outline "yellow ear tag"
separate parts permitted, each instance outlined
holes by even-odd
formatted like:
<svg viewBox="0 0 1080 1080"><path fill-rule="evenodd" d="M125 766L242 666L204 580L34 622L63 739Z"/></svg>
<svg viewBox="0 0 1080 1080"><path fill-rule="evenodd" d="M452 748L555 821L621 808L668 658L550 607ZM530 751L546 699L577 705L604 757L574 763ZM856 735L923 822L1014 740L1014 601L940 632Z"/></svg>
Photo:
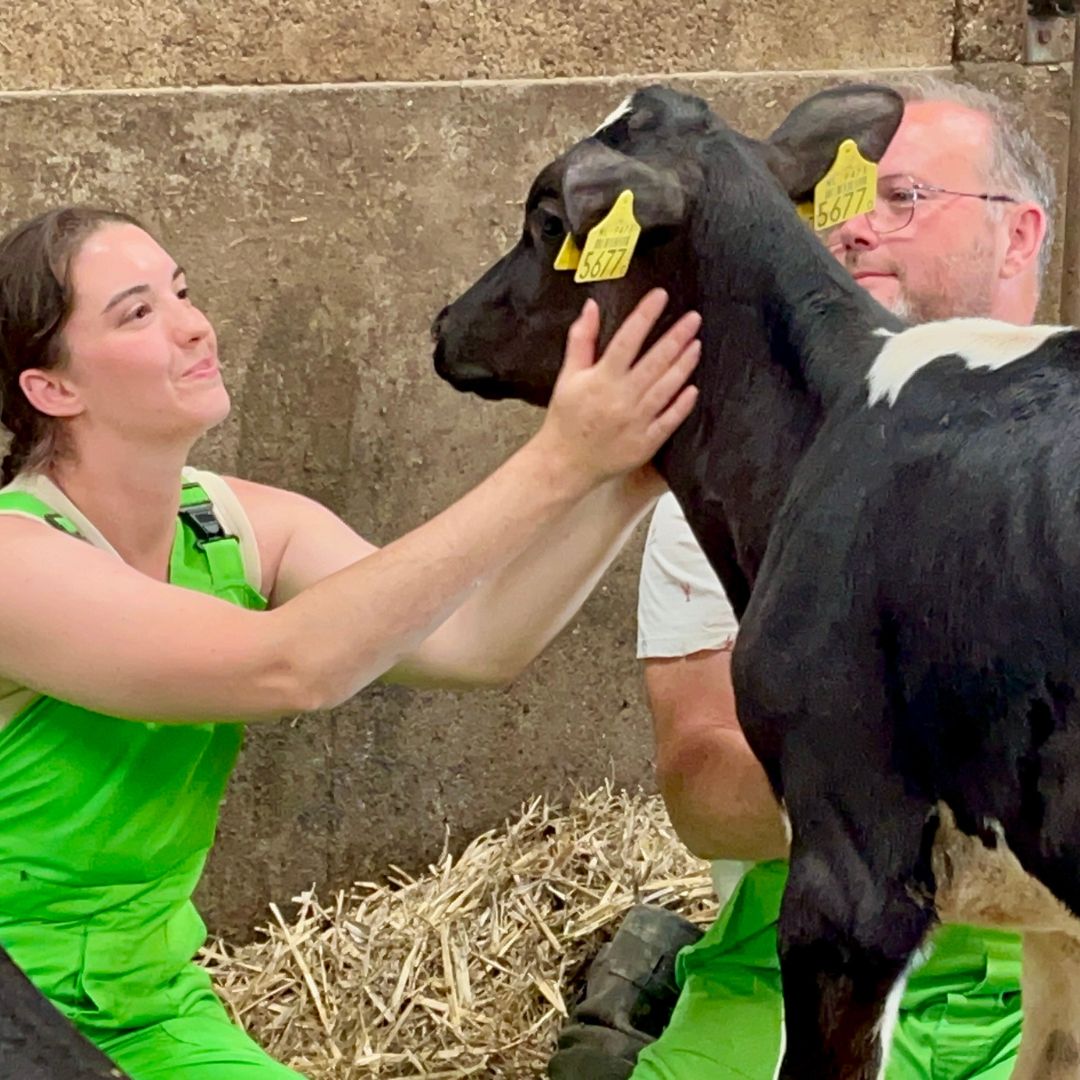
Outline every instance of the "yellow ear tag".
<svg viewBox="0 0 1080 1080"><path fill-rule="evenodd" d="M619 195L606 217L590 230L581 254L581 260L574 279L576 283L590 283L622 278L626 274L642 228L633 215L633 192L627 188Z"/></svg>
<svg viewBox="0 0 1080 1080"><path fill-rule="evenodd" d="M577 270L580 262L581 252L577 246L572 233L568 232L553 265L554 269L558 271L567 270Z"/></svg>
<svg viewBox="0 0 1080 1080"><path fill-rule="evenodd" d="M835 227L852 218L872 210L876 201L877 165L863 158L854 140L848 138L841 143L833 164L814 188L813 220L815 229L819 231Z"/></svg>
<svg viewBox="0 0 1080 1080"><path fill-rule="evenodd" d="M814 205L812 201L806 201L795 204L795 207L798 214L808 225L812 225L814 220Z"/></svg>

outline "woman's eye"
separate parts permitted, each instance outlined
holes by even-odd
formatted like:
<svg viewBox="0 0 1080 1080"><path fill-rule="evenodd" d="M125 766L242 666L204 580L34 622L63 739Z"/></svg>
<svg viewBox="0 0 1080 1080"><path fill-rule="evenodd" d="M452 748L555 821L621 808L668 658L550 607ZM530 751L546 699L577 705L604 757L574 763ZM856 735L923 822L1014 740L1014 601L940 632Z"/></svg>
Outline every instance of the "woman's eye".
<svg viewBox="0 0 1080 1080"><path fill-rule="evenodd" d="M189 292L189 287L185 286L176 292L176 294L179 299L186 300L190 299Z"/></svg>
<svg viewBox="0 0 1080 1080"><path fill-rule="evenodd" d="M144 303L140 303L129 312L125 318L124 322L137 321L142 319L150 314L150 308L148 304Z"/></svg>

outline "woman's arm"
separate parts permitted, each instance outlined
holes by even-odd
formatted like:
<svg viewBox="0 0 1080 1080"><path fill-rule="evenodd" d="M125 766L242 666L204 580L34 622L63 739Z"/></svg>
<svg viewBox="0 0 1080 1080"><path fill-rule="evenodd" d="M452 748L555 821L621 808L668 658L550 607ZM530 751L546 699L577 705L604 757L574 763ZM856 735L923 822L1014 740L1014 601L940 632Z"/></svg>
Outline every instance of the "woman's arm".
<svg viewBox="0 0 1080 1080"><path fill-rule="evenodd" d="M17 519L0 520L0 673L28 686L93 709L117 715L166 721L269 717L338 704L410 656L454 610L526 551L537 532L549 528L599 485L649 459L688 413L696 391L683 387L696 361L696 350L686 345L697 323L670 331L636 365L633 361L665 302L656 292L640 304L598 363L591 362L597 315L591 304L572 332L572 344L542 429L492 475L438 516L383 549L366 555L264 613L248 611L204 595L155 582L109 556L38 524ZM287 548L279 572L291 572Z"/></svg>
<svg viewBox="0 0 1080 1080"><path fill-rule="evenodd" d="M461 686L506 684L534 659L574 615L665 485L649 465L607 480L534 533L526 549L499 571L480 583L474 593L408 655L385 674L388 680L414 685ZM272 531L292 530L278 572L272 600L278 603L375 549L329 511L315 503L241 481L232 481L256 519L272 521ZM700 321L694 315L677 324L658 348L681 353L695 333ZM570 347L581 351L581 363L592 362L598 327L593 319L583 320ZM612 341L612 348L627 355L640 345L641 322L627 323L628 338Z"/></svg>
<svg viewBox="0 0 1080 1080"><path fill-rule="evenodd" d="M416 686L462 687L505 684L519 674L572 618L664 485L649 465L603 483L534 534L525 550L503 569L480 582L472 595L384 676L385 680ZM260 536L288 535L288 546L282 556L270 600L277 606L329 576L378 550L326 507L296 494L228 477Z"/></svg>
<svg viewBox="0 0 1080 1080"><path fill-rule="evenodd" d="M654 470L647 468L609 481L591 493L552 524L538 532L526 550L499 573L488 580L404 661L388 673L387 679L417 685L506 685L531 663L574 616L665 486Z"/></svg>

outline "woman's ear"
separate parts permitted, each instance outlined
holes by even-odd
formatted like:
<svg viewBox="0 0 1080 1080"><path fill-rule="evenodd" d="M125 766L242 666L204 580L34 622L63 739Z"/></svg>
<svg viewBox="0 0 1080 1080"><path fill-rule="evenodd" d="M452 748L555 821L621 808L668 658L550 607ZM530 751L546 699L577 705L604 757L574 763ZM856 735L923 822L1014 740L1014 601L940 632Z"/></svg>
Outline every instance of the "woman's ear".
<svg viewBox="0 0 1080 1080"><path fill-rule="evenodd" d="M19 377L19 385L30 404L41 413L53 417L69 417L79 414L83 408L80 395L68 382L59 371L31 368L22 372Z"/></svg>

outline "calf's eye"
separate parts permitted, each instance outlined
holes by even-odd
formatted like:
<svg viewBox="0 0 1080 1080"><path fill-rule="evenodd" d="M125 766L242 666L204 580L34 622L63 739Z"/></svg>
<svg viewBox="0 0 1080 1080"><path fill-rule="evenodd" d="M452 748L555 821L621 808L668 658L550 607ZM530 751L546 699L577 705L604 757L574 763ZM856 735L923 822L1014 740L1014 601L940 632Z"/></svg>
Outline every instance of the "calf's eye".
<svg viewBox="0 0 1080 1080"><path fill-rule="evenodd" d="M542 219L541 228L541 234L546 239L557 239L562 237L566 231L562 221L558 216L550 214L544 214Z"/></svg>

